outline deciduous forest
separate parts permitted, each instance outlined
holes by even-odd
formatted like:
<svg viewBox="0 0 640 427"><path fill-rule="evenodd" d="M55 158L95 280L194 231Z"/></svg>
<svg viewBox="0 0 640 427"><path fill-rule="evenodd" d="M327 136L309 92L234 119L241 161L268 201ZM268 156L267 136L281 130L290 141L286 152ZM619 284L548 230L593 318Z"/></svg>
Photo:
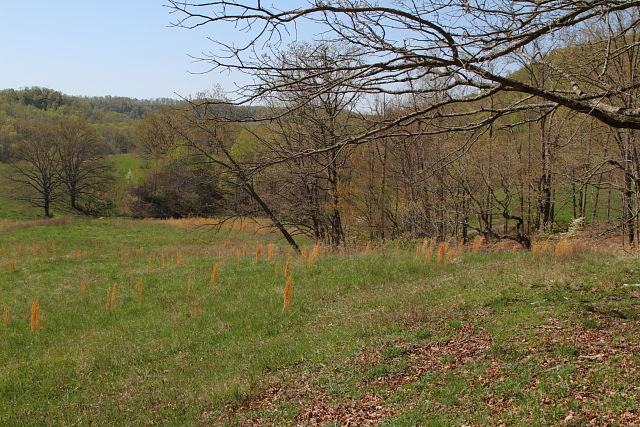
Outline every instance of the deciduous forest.
<svg viewBox="0 0 640 427"><path fill-rule="evenodd" d="M300 233L331 245L368 239L373 241L401 238L467 239L477 233L488 239L511 239L529 248L532 237L541 233L565 232L575 220L595 233L617 234L626 246L638 243L639 162L635 128L614 128L587 114L528 96L526 104L511 91L467 96L460 100L445 102L426 118L421 112L432 109L435 95L432 89L370 95L352 90L343 73L358 56L342 47L302 44L290 47L281 58L283 70L299 67L305 71L264 78L267 85L287 85L287 91L270 93L261 106L234 106L223 94L209 93L187 100L70 97L51 89L4 90L0 95L0 153L7 184L4 197L26 200L42 209L41 216L74 211L88 215L175 218L195 216L270 216ZM552 88L560 84L554 63L579 67L579 62L603 49L621 53L608 60L606 83L626 90L606 97L607 101L635 109L635 73L637 69L636 34L626 34L599 42L590 40L550 52L529 63L518 64L508 78L527 84ZM339 70L312 79L303 73L334 64ZM593 81L604 64L600 64L581 78ZM331 89L319 94L312 91L326 87Z"/></svg>

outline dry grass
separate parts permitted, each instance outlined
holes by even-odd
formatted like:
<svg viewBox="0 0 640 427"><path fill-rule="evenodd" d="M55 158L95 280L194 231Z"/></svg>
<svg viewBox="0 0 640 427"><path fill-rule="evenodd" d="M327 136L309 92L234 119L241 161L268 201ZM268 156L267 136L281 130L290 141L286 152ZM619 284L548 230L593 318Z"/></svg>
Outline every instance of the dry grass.
<svg viewBox="0 0 640 427"><path fill-rule="evenodd" d="M108 310L110 310L114 308L116 303L116 285L114 284L110 290L107 295L107 302L106 306Z"/></svg>
<svg viewBox="0 0 640 427"><path fill-rule="evenodd" d="M426 262L431 262L433 259L435 250L435 246L433 245L429 245L425 251L424 258Z"/></svg>
<svg viewBox="0 0 640 427"><path fill-rule="evenodd" d="M435 249L435 241L432 237L428 239L424 239L422 243L416 247L415 255L416 261L420 262L423 260L428 263L432 261Z"/></svg>
<svg viewBox="0 0 640 427"><path fill-rule="evenodd" d="M415 253L415 260L418 262L422 261L423 255L424 255L428 245L428 243L427 239L424 239L422 243L416 246Z"/></svg>
<svg viewBox="0 0 640 427"><path fill-rule="evenodd" d="M442 241L438 246L438 263L442 263L444 262L448 247L448 242Z"/></svg>
<svg viewBox="0 0 640 427"><path fill-rule="evenodd" d="M284 263L283 274L286 279L289 275L289 271L292 258L292 257L293 256L289 255L286 260L285 265Z"/></svg>
<svg viewBox="0 0 640 427"><path fill-rule="evenodd" d="M291 307L291 292L292 288L293 280L292 276L288 276L286 279L286 282L284 290L283 299L283 310L281 311L285 312L289 311Z"/></svg>
<svg viewBox="0 0 640 427"><path fill-rule="evenodd" d="M531 247L531 252L536 254L549 253L549 249L550 247L554 247L547 241L543 242L539 241L533 241Z"/></svg>
<svg viewBox="0 0 640 427"><path fill-rule="evenodd" d="M595 248L587 241L579 239L570 239L566 237L562 237L556 242L550 239L545 241L534 241L531 246L531 252L538 254L550 254L564 258L570 258L581 252L591 251L595 251Z"/></svg>
<svg viewBox="0 0 640 427"><path fill-rule="evenodd" d="M30 228L40 226L58 226L68 224L71 220L68 218L54 218L52 219L40 220L32 221L10 222L0 221L0 232L22 229Z"/></svg>
<svg viewBox="0 0 640 427"><path fill-rule="evenodd" d="M215 218L200 218L160 219L147 218L142 221L156 224L174 226L189 229L203 228L208 229L237 231L253 233L270 234L279 232L273 228L270 220L266 218L239 218L235 219Z"/></svg>
<svg viewBox="0 0 640 427"><path fill-rule="evenodd" d="M554 254L557 256L570 256L575 254L575 250L574 245L565 238L559 240L554 249Z"/></svg>
<svg viewBox="0 0 640 427"><path fill-rule="evenodd" d="M312 268L315 261L319 258L321 252L321 248L318 242L312 249L307 258L306 259L306 264L307 268Z"/></svg>
<svg viewBox="0 0 640 427"><path fill-rule="evenodd" d="M415 254L414 256L416 261L420 261L422 257L424 247L424 243L423 245L417 245L415 250Z"/></svg>
<svg viewBox="0 0 640 427"><path fill-rule="evenodd" d="M475 253L479 252L484 242L484 236L480 235L479 235L475 237L474 238L471 245L471 253Z"/></svg>
<svg viewBox="0 0 640 427"><path fill-rule="evenodd" d="M218 279L219 263L215 263L212 269L211 273L210 282L212 285L217 283Z"/></svg>
<svg viewBox="0 0 640 427"><path fill-rule="evenodd" d="M270 261L272 260L275 254L276 247L275 244L271 243L267 245L267 260Z"/></svg>
<svg viewBox="0 0 640 427"><path fill-rule="evenodd" d="M130 254L128 249L127 249L120 251L118 254L120 260L125 263L128 263L130 259Z"/></svg>
<svg viewBox="0 0 640 427"><path fill-rule="evenodd" d="M3 309L3 324L5 327L9 325L10 321L8 306L5 302L4 304Z"/></svg>
<svg viewBox="0 0 640 427"><path fill-rule="evenodd" d="M29 321L31 331L37 332L37 331L41 330L41 320L39 306L39 300L38 296L36 296L31 306L30 317L30 323Z"/></svg>

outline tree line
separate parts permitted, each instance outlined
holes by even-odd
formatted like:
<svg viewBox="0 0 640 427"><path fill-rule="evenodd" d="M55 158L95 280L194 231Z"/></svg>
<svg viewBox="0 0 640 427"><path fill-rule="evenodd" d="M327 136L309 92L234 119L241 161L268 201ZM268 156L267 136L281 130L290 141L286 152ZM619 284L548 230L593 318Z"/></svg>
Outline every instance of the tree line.
<svg viewBox="0 0 640 427"><path fill-rule="evenodd" d="M610 1L586 2L572 0L534 1L370 1L310 1L293 9L279 8L260 1L168 2L177 17L174 26L188 28L211 26L241 28L250 38L215 38L219 48L202 58L215 70L248 74L253 79L226 98L195 101L192 114L201 115L205 105L268 105L271 111L243 128L253 136L256 149L251 158L230 168L242 182L248 179L279 220L336 245L364 231L369 237L432 236L440 239L466 237L471 230L494 238L509 238L529 247L531 234L565 229L572 219L609 225L629 243L638 242L638 162L636 130L640 128L640 109L637 105L640 1ZM234 119L218 115L209 119L207 126L223 126ZM316 28L307 43L299 43L300 28Z"/></svg>
<svg viewBox="0 0 640 427"><path fill-rule="evenodd" d="M132 150L147 160L145 177L129 189L126 213L136 216L239 215L267 217L295 247L294 234L301 233L337 246L358 239L420 238L467 239L474 233L497 239L513 239L528 248L533 235L567 230L572 223L588 225L595 232L618 232L625 243L638 244L640 197L640 158L637 150L639 45L637 27L640 3L625 1L486 2L396 2L391 6L348 1L312 3L296 10L278 10L250 2L169 3L182 18L174 24L188 28L213 23L244 23L255 36L247 45L220 45L228 53L206 57L216 68L247 73L254 79L232 95L217 93L148 111L131 126ZM285 39L294 22L302 25L307 19L324 28L321 39L298 43ZM453 22L465 22L463 30Z"/></svg>
<svg viewBox="0 0 640 427"><path fill-rule="evenodd" d="M584 218L585 224L624 231L628 242L638 240L636 178L627 170L635 131L616 130L564 108L527 110L474 132L458 133L431 132L437 124L418 121L400 131L392 129L365 143L342 146L339 139L367 132L372 122L385 122L420 108L424 100L413 100L377 98L369 115L356 114L354 105L359 99L334 92L307 102L304 89L272 100L248 123L237 120L237 110L219 107L220 98L194 99L189 106L164 106L131 123L132 151L146 161L142 181L129 183L125 204L118 212L138 217L229 216L271 215L282 227L336 245L359 239L382 239L434 237L440 239L466 239L477 232L489 238L510 238L527 246L533 233L565 231L574 218ZM51 203L62 201L74 210L92 215L109 213L110 186L114 180L115 166L107 160L110 149L93 125L78 119L40 119L17 126L21 147L13 155L15 169L14 180L26 186L20 191L49 216ZM296 53L307 61L326 61L329 51L299 45L286 57L294 58ZM517 71L538 79L545 69L534 67ZM497 108L511 100L496 96L485 104Z"/></svg>

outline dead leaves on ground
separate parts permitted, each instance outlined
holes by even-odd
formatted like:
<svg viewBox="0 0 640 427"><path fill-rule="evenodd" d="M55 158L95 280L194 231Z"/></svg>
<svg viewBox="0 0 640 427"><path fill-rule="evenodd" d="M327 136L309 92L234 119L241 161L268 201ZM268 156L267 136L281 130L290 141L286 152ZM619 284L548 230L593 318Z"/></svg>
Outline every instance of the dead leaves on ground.
<svg viewBox="0 0 640 427"><path fill-rule="evenodd" d="M433 371L442 372L457 369L475 360L489 349L491 342L491 337L484 329L464 326L449 340L440 344L395 343L403 348L403 354L410 362L406 369L399 374L373 380L378 389L383 391L379 394L365 393L358 398L346 399L336 405L332 405L326 391L322 387L317 385L311 376L300 378L292 378L286 381L271 383L267 390L240 410L260 410L277 416L277 407L284 402L291 401L298 402L302 410L296 415L296 422L303 425L321 425L337 423L343 426L358 426L373 425L394 414L395 410L385 405L385 399L392 395L402 386L417 381L424 373ZM362 354L356 362L362 367L374 364L383 358L380 351ZM273 421L262 419L246 419L244 425L263 425ZM362 389L366 389L367 385L362 383Z"/></svg>
<svg viewBox="0 0 640 427"><path fill-rule="evenodd" d="M347 362L365 371L389 360L388 347L394 347L406 366L398 372L373 378L363 378L357 386L355 396L337 400L311 373L279 372L280 381L272 382L267 389L242 407L230 410L235 414L260 413L262 418L244 419L244 425L261 425L273 423L292 423L282 412L282 406L291 401L297 409L293 424L306 425L338 424L347 426L374 425L399 413L399 406L386 404L406 385L416 384L428 373L445 374L449 372L467 377L470 386L475 383L486 391L485 398L488 413L497 420L520 413L517 400L508 393L494 393L492 388L510 375L509 366L490 350L495 341L485 329L464 324L449 339L408 342L398 340L386 344L375 351L365 351ZM532 335L521 335L512 343L525 349L517 363L534 362L540 369L524 387L522 391L539 395L539 407L571 408L560 422L566 425L619 425L640 424L640 409L634 407L612 410L605 401L617 394L624 396L640 393L639 359L632 357L640 353L640 342L629 338L634 332L634 322L611 322L598 328L587 328L577 324L550 319L548 323L537 327ZM567 391L562 398L547 396L537 388L545 372L551 372L568 363L576 370L567 379ZM486 362L486 368L481 375L470 375L467 366L480 361ZM600 376L606 370L611 373Z"/></svg>

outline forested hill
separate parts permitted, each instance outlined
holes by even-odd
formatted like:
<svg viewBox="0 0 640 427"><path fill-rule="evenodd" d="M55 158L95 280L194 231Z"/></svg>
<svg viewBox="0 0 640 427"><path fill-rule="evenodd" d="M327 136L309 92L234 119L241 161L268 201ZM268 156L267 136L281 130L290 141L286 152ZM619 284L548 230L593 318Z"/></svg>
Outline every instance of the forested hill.
<svg viewBox="0 0 640 427"><path fill-rule="evenodd" d="M181 115L180 110L192 108L184 101L168 98L143 100L121 97L73 97L52 89L34 87L20 90L0 89L0 218L33 218L38 216L74 212L96 215L124 214L142 216L212 215L220 212L223 193L217 172L187 162L188 155L180 151L180 140L164 119ZM236 120L256 117L261 111L260 107L222 106L214 110ZM163 141L175 149L165 151ZM72 172L81 169L82 173L71 176ZM152 167L145 163L153 158ZM63 183L63 176L71 178Z"/></svg>
<svg viewBox="0 0 640 427"><path fill-rule="evenodd" d="M119 114L130 119L139 119L146 113L164 105L179 105L182 101L170 98L142 99L115 96L89 97L79 97L66 95L56 90L38 87L32 87L20 90L8 89L0 91L0 100L1 104L16 103L26 106L31 106L39 110L48 111L54 111L62 109L62 114L76 114L80 115L98 112Z"/></svg>
<svg viewBox="0 0 640 427"><path fill-rule="evenodd" d="M20 90L8 89L0 90L0 161L7 161L18 143L19 129L29 122L42 122L49 119L66 118L75 118L84 120L92 124L103 138L112 154L130 152L133 146L131 127L134 121L141 118L147 113L155 110L162 106L180 104L178 100L165 98L150 100L142 100L123 97L80 97L70 96L52 89L35 87Z"/></svg>
<svg viewBox="0 0 640 427"><path fill-rule="evenodd" d="M42 122L48 119L67 118L81 119L92 124L101 136L112 154L127 153L133 150L132 126L135 121L141 119L148 113L164 107L178 107L185 101L169 98L143 99L116 96L86 97L70 96L49 88L32 87L18 90L10 89L0 90L0 163L9 161L11 151L15 149L18 142L19 128L28 122ZM253 117L259 112L259 108L251 107L234 107L233 116L237 118Z"/></svg>

